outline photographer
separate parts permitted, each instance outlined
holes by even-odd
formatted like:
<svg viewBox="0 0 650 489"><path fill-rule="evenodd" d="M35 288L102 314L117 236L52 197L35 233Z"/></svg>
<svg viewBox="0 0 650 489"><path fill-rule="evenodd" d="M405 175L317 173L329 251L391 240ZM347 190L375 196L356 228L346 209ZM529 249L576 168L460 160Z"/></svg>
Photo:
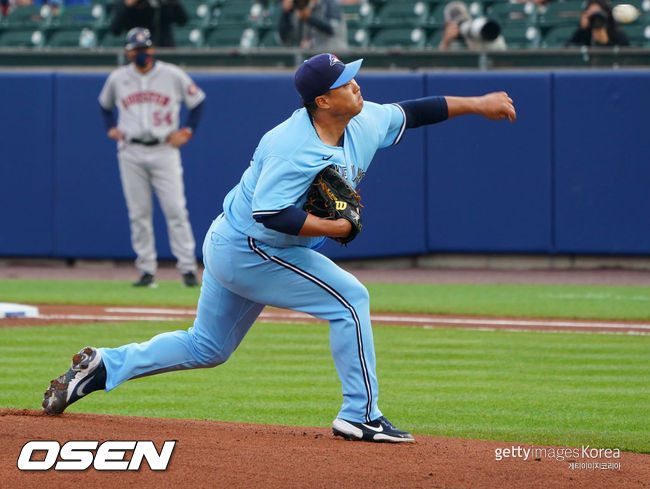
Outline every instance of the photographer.
<svg viewBox="0 0 650 489"><path fill-rule="evenodd" d="M622 46L629 46L629 40L623 31L618 28L612 14L612 10L610 4L605 0L588 0L587 5L581 16L580 24L579 28L575 31L567 43L568 46L613 46L617 45Z"/></svg>
<svg viewBox="0 0 650 489"><path fill-rule="evenodd" d="M439 50L456 50L460 49L483 50L504 50L507 46L504 38L500 33L500 26L495 22L484 17L473 18L464 2L455 0L446 5L444 11L445 26L443 35L439 45Z"/></svg>
<svg viewBox="0 0 650 489"><path fill-rule="evenodd" d="M315 48L332 51L339 51L348 48L346 23L343 18L340 6L336 0L282 0L282 7L283 11L278 26L279 36L285 46L298 46L302 48Z"/></svg>
<svg viewBox="0 0 650 489"><path fill-rule="evenodd" d="M172 24L184 25L188 19L187 13L179 0L116 0L114 9L115 13L110 25L110 31L116 36L135 27L140 27L149 29L152 35L154 45L162 47L171 47L175 46L172 28Z"/></svg>

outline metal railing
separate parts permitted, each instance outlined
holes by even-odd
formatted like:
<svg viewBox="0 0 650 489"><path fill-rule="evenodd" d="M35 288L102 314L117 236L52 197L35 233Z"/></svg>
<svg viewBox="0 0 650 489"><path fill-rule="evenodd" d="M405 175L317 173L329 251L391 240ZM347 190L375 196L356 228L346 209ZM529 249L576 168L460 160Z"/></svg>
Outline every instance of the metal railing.
<svg viewBox="0 0 650 489"><path fill-rule="evenodd" d="M516 49L501 51L451 51L400 49L351 49L343 53L337 53L344 60L363 58L365 69L426 70L466 69L474 70L541 69L548 68L591 69L650 68L650 48L606 48ZM159 58L188 68L212 69L235 68L292 69L315 52L286 48L216 49L201 48L185 49L160 49L156 50ZM124 53L120 48L110 49L0 48L0 68L42 67L97 68L107 67L111 68L124 63Z"/></svg>

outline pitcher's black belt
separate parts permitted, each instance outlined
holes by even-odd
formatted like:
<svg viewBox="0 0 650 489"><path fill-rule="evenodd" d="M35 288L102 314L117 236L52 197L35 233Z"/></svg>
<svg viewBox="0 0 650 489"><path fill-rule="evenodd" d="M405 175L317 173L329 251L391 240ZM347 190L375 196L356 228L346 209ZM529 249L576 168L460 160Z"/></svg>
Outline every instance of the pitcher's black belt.
<svg viewBox="0 0 650 489"><path fill-rule="evenodd" d="M137 138L133 138L129 140L129 142L137 144L139 144L147 146L154 146L162 143L159 139L144 140Z"/></svg>

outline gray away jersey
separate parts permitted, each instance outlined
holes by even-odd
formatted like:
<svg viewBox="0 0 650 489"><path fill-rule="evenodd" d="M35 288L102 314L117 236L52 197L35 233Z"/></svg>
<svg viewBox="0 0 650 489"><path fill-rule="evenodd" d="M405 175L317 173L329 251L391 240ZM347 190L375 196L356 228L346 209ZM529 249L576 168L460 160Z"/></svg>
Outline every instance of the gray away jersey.
<svg viewBox="0 0 650 489"><path fill-rule="evenodd" d="M169 134L179 128L179 117L181 101L191 110L205 99L205 94L191 79L187 74L175 65L156 60L152 69L145 74L138 73L133 63L119 68L110 74L99 96L99 103L104 109L111 110L117 106L119 114L117 127L127 139L136 138L145 139L156 138L164 141Z"/></svg>

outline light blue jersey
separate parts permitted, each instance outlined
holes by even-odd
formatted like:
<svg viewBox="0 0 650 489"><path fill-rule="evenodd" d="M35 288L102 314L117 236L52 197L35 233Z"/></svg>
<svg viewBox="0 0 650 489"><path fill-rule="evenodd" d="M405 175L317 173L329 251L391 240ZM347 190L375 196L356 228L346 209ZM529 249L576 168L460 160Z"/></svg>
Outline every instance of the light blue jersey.
<svg viewBox="0 0 650 489"><path fill-rule="evenodd" d="M314 177L326 166L333 165L354 185L358 185L365 174L377 149L399 143L405 128L405 116L402 107L365 102L362 111L346 126L342 147L325 145L318 136L305 109L296 110L290 118L265 134L240 182L224 199L224 211L212 224L206 235L203 246L204 274L194 327L188 330L164 333L145 343L101 350L107 372L106 389L111 390L128 379L172 370L211 367L224 363L236 349L266 305L305 312L330 322L330 346L342 387L343 403L337 418L358 423L369 422L383 416L377 404L379 395L369 304L368 291L356 278L313 249L325 239L295 236L268 229L254 217L273 214L293 205L302 206Z"/></svg>
<svg viewBox="0 0 650 489"><path fill-rule="evenodd" d="M405 119L402 109L395 104L381 105L365 101L362 111L350 121L344 132L343 146L330 146L322 142L313 126L305 109L296 110L291 117L265 134L255 152L249 168L244 173L239 184L229 192L224 201L224 212L228 220L235 229L248 236L275 247L303 246L315 248L326 238L294 236L267 228L253 217L274 214L292 205L303 206L308 190L316 175L327 166L336 165L340 173L356 187L364 176L377 149L399 143L404 131Z"/></svg>

